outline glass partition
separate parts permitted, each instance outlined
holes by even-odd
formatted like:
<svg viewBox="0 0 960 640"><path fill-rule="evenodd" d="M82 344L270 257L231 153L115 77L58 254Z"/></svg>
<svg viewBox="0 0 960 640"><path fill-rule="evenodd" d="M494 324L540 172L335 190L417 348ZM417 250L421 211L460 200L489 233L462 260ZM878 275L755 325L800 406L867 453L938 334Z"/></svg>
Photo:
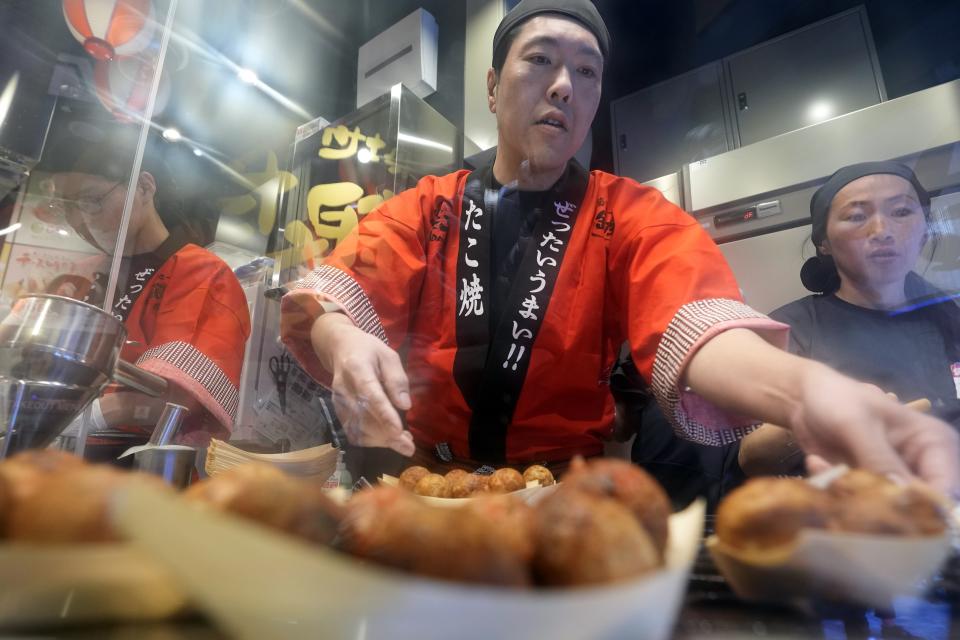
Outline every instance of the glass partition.
<svg viewBox="0 0 960 640"><path fill-rule="evenodd" d="M424 175L444 175L459 166L456 128L427 104L402 85L395 85L389 92L330 124L310 123L300 128L293 146L291 163L292 187L281 195L283 214L282 236L277 240L280 258L275 275L276 284L288 284L303 277L322 262L356 227L358 222L385 200L412 186Z"/></svg>
<svg viewBox="0 0 960 640"><path fill-rule="evenodd" d="M0 155L3 159L4 187L0 191L6 215L2 243L0 309L8 309L16 297L31 293L53 293L81 298L107 309L115 304L119 261L113 257L130 253L126 239L133 189L142 159L141 140L150 136L152 115L162 111L170 97L168 76L159 74L168 33L165 25L175 9L169 2L152 2L147 12L120 12L102 24L92 21L83 12L53 11L45 3L9 2L0 7L4 29L0 70L3 97L0 102ZM111 149L110 157L93 157L96 149ZM109 164L109 176L99 175L90 168L104 169ZM120 136L123 144L110 144Z"/></svg>
<svg viewBox="0 0 960 640"><path fill-rule="evenodd" d="M767 351L770 361L790 363L762 380L727 375L747 350L732 354L699 389L686 373L705 345L733 328L754 329L771 343L922 407L940 423L908 412L877 391L871 399L886 427L923 422L926 436L960 428L960 7L956 0L670 1L593 0L612 41L607 53L588 24L551 14L517 27L494 70L493 39L513 0L0 0L0 458L21 448L60 447L99 462L140 467L135 446L174 447L202 474L255 458L347 490L418 465L434 473L419 491L440 498L522 485L564 474L578 457L622 457L649 471L678 510L703 496L709 512L751 476L808 476L796 433L762 421L801 423L753 391L772 384L793 402L793 373L826 370ZM690 583L677 635L724 627L734 636L756 635L782 611L728 606L732 595L710 566ZM958 568L954 560L927 595L944 630L857 610L848 630L956 637ZM840 409L822 420L842 436L847 398L828 398L840 383L814 393ZM834 637L837 626L817 618L796 635ZM838 168L893 161L846 180ZM149 441L160 422L168 442ZM517 583L538 581L524 565ZM868 442L855 461L873 460ZM854 524L859 510L837 508Z"/></svg>
<svg viewBox="0 0 960 640"><path fill-rule="evenodd" d="M5 315L22 295L53 294L86 301L121 319L128 333L118 356L167 380L171 388L156 398L111 386L85 425L113 434L111 456L147 435L167 401L189 405L180 439L203 447L211 437L262 450L300 449L339 438L337 413L324 377L291 355L281 341L281 298L313 270L333 262L379 206L429 175L446 176L465 164L477 171L492 163L498 138L497 120L537 115L525 106L490 114L496 95L487 85L495 27L514 1L258 0L118 0L114 2L9 0L0 3L0 315ZM810 198L837 168L869 160L896 160L911 168L930 197L905 251L864 258L878 273L900 268L907 292L887 314L898 322L917 309L938 309L925 351L954 354L958 337L951 325L960 278L958 229L960 73L955 2L934 0L926 7L900 2L838 0L789 9L737 1L660 3L643 16L623 2L597 0L614 45L603 66L601 96L576 156L585 167L649 183L694 218L719 247L713 265L729 264L745 302L763 314L811 294L800 281L801 268L818 251L811 239ZM588 308L606 319L600 335L580 354L596 380L609 381L624 336L610 303L583 306L583 284L614 279L578 272L573 298L550 308L572 323L572 310ZM955 425L960 412L953 355L913 367L914 379L936 368L934 386L905 385L902 399L931 395L936 414ZM592 426L579 431L598 452L614 414L611 398L591 395ZM427 43L419 67L403 57L420 51L409 41L388 52L389 29L413 22ZM630 227L597 199L590 238L608 238ZM692 474L726 469L714 450L689 450L671 435L664 438L694 459ZM901 377L830 363L893 392ZM635 446L634 459L656 467L662 457L655 439ZM426 336L401 331L390 345L403 355ZM446 443L428 427L417 436L421 451ZM456 312L480 308L458 289L449 303ZM403 364L423 378L423 366L438 366L432 356ZM652 384L652 369L629 383L630 390ZM543 450L563 449L564 438L551 436ZM913 337L894 330L900 348L907 350ZM872 340L846 327L856 341L866 350ZM885 373L904 359L891 356L880 366ZM517 343L538 353L574 353ZM376 98L358 105L376 79ZM581 368L564 362L546 372ZM555 335L580 335L573 324Z"/></svg>

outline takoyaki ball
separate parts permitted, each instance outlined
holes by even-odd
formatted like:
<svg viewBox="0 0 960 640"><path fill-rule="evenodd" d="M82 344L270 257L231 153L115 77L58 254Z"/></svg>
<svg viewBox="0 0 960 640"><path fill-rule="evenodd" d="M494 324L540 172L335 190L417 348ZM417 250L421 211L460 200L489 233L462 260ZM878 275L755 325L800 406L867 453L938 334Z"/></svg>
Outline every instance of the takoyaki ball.
<svg viewBox="0 0 960 640"><path fill-rule="evenodd" d="M719 539L729 546L746 550L762 550L778 547L793 542L801 529L825 529L831 526L832 501L827 493L798 478L766 478L753 478L729 494L718 506L716 521L716 533Z"/></svg>
<svg viewBox="0 0 960 640"><path fill-rule="evenodd" d="M834 507L834 524L840 530L859 533L897 535L940 535L946 528L946 499L918 483L896 483L882 476L863 470L853 470L837 479L826 490L837 501Z"/></svg>
<svg viewBox="0 0 960 640"><path fill-rule="evenodd" d="M533 481L539 482L539 486L549 486L555 484L555 480L553 475L549 469L541 465L530 465L523 473L523 479L526 484Z"/></svg>
<svg viewBox="0 0 960 640"><path fill-rule="evenodd" d="M424 467L420 466L411 466L404 470L399 477L398 482L401 487L410 491L413 491L418 482L424 477L430 474L430 471Z"/></svg>
<svg viewBox="0 0 960 640"><path fill-rule="evenodd" d="M319 482L291 476L271 465L259 463L249 463L232 468L188 488L184 493L185 499L219 511L228 512L263 525L313 542L328 543L335 537L344 508L329 498Z"/></svg>
<svg viewBox="0 0 960 640"><path fill-rule="evenodd" d="M526 484L521 473L515 469L511 468L502 468L497 470L490 476L489 487L489 491L496 493L507 493L525 488Z"/></svg>
<svg viewBox="0 0 960 640"><path fill-rule="evenodd" d="M662 564L662 557L650 535L626 506L614 499L562 486L557 491L540 502L536 508L536 551L533 564L535 577L538 583L548 586L569 586L617 582L655 569Z"/></svg>
<svg viewBox="0 0 960 640"><path fill-rule="evenodd" d="M445 478L449 487L451 487L460 479L470 474L468 472L460 468L456 468L452 469L445 474Z"/></svg>
<svg viewBox="0 0 960 640"><path fill-rule="evenodd" d="M144 484L160 489L170 490L159 477L142 473L130 473L105 465L78 465L44 477L39 483L39 490L27 500L18 501L8 518L8 535L11 540L48 544L116 542L122 537L114 528L109 517L109 509L112 497L117 490L133 484Z"/></svg>
<svg viewBox="0 0 960 640"><path fill-rule="evenodd" d="M841 500L846 500L865 491L874 489L889 482L885 478L875 473L862 469L851 469L842 475L836 478L827 486L826 490L828 494Z"/></svg>
<svg viewBox="0 0 960 640"><path fill-rule="evenodd" d="M457 534L468 539L472 537L489 537L489 543L504 548L507 552L507 557L524 559L527 564L532 560L534 549L534 530L535 522L533 508L524 501L508 495L482 495L463 506L462 514L470 514L471 518L463 518L457 529Z"/></svg>
<svg viewBox="0 0 960 640"><path fill-rule="evenodd" d="M474 494L480 484L479 475L471 473L467 473L455 480L450 486L450 498L467 498Z"/></svg>
<svg viewBox="0 0 960 640"><path fill-rule="evenodd" d="M627 461L613 458L596 458L586 461L578 457L572 461L570 469L563 479L565 485L595 494L613 498L626 506L650 534L661 554L666 547L671 509L669 498L657 481L648 473L639 467Z"/></svg>
<svg viewBox="0 0 960 640"><path fill-rule="evenodd" d="M482 474L474 474L477 478L474 493L487 493L491 492L490 485L492 475Z"/></svg>
<svg viewBox="0 0 960 640"><path fill-rule="evenodd" d="M63 471L86 466L85 462L80 458L72 454L59 450L51 449L26 450L0 462L0 475L6 482L10 492L10 499L15 502L27 499L34 495L44 479Z"/></svg>
<svg viewBox="0 0 960 640"><path fill-rule="evenodd" d="M421 478L414 487L414 493L423 496L443 498L449 497L449 488L445 478L441 475L431 473Z"/></svg>
<svg viewBox="0 0 960 640"><path fill-rule="evenodd" d="M525 505L483 505L479 503L499 498L489 496L461 508L447 508L428 504L395 487L380 486L360 493L349 501L341 529L340 544L343 549L358 556L408 572L444 579L497 585L524 586L530 583L529 565L532 554L531 532L532 517L524 515Z"/></svg>

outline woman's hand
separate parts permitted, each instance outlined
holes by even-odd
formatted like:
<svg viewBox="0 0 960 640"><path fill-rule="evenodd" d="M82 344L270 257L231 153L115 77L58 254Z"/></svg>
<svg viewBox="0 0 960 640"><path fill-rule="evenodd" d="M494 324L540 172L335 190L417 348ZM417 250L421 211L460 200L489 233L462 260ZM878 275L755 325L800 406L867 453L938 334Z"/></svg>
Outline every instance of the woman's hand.
<svg viewBox="0 0 960 640"><path fill-rule="evenodd" d="M799 464L803 459L803 452L797 444L795 435L788 429L768 423L764 423L740 440L738 454L738 464L745 475L749 477L768 475L787 475L797 473Z"/></svg>
<svg viewBox="0 0 960 640"><path fill-rule="evenodd" d="M407 456L413 455L415 448L411 434L404 430L398 411L407 411L411 405L408 380L398 354L382 341L358 328L342 313L332 312L321 315L315 322L311 331L311 341L321 363L333 376L332 388L335 409L351 443L368 447L387 447Z"/></svg>
<svg viewBox="0 0 960 640"><path fill-rule="evenodd" d="M800 402L794 410L790 422L798 443L808 455L808 466L811 472L820 471L826 464L844 462L882 473L906 477L917 476L943 492L956 496L960 486L957 467L960 458L960 440L955 430L944 422L904 406L874 386L856 382L824 366L814 366L805 371L801 379Z"/></svg>

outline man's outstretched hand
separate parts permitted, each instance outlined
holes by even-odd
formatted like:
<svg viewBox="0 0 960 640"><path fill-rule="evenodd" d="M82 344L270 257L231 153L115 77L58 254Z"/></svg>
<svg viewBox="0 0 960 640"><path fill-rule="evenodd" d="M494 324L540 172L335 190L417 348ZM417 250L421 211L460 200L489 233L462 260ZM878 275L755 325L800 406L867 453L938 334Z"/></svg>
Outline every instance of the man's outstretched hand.
<svg viewBox="0 0 960 640"><path fill-rule="evenodd" d="M410 409L409 383L398 354L382 341L358 328L343 313L322 314L315 322L311 331L311 341L321 363L333 376L332 387L335 409L350 442L356 445L370 447L386 447L410 457L415 449L411 434L403 428L399 412Z"/></svg>

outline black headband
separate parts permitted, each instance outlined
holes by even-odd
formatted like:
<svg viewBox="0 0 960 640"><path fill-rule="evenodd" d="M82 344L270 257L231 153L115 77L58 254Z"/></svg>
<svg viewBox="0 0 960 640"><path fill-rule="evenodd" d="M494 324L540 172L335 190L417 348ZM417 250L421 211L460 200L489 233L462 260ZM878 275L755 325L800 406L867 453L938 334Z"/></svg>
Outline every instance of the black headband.
<svg viewBox="0 0 960 640"><path fill-rule="evenodd" d="M516 27L531 17L542 14L556 14L576 20L593 33L597 40L604 59L608 59L610 48L610 35L603 20L593 3L589 0L521 0L503 19L496 30L493 41L494 60L498 50L503 43L506 36Z"/></svg>

